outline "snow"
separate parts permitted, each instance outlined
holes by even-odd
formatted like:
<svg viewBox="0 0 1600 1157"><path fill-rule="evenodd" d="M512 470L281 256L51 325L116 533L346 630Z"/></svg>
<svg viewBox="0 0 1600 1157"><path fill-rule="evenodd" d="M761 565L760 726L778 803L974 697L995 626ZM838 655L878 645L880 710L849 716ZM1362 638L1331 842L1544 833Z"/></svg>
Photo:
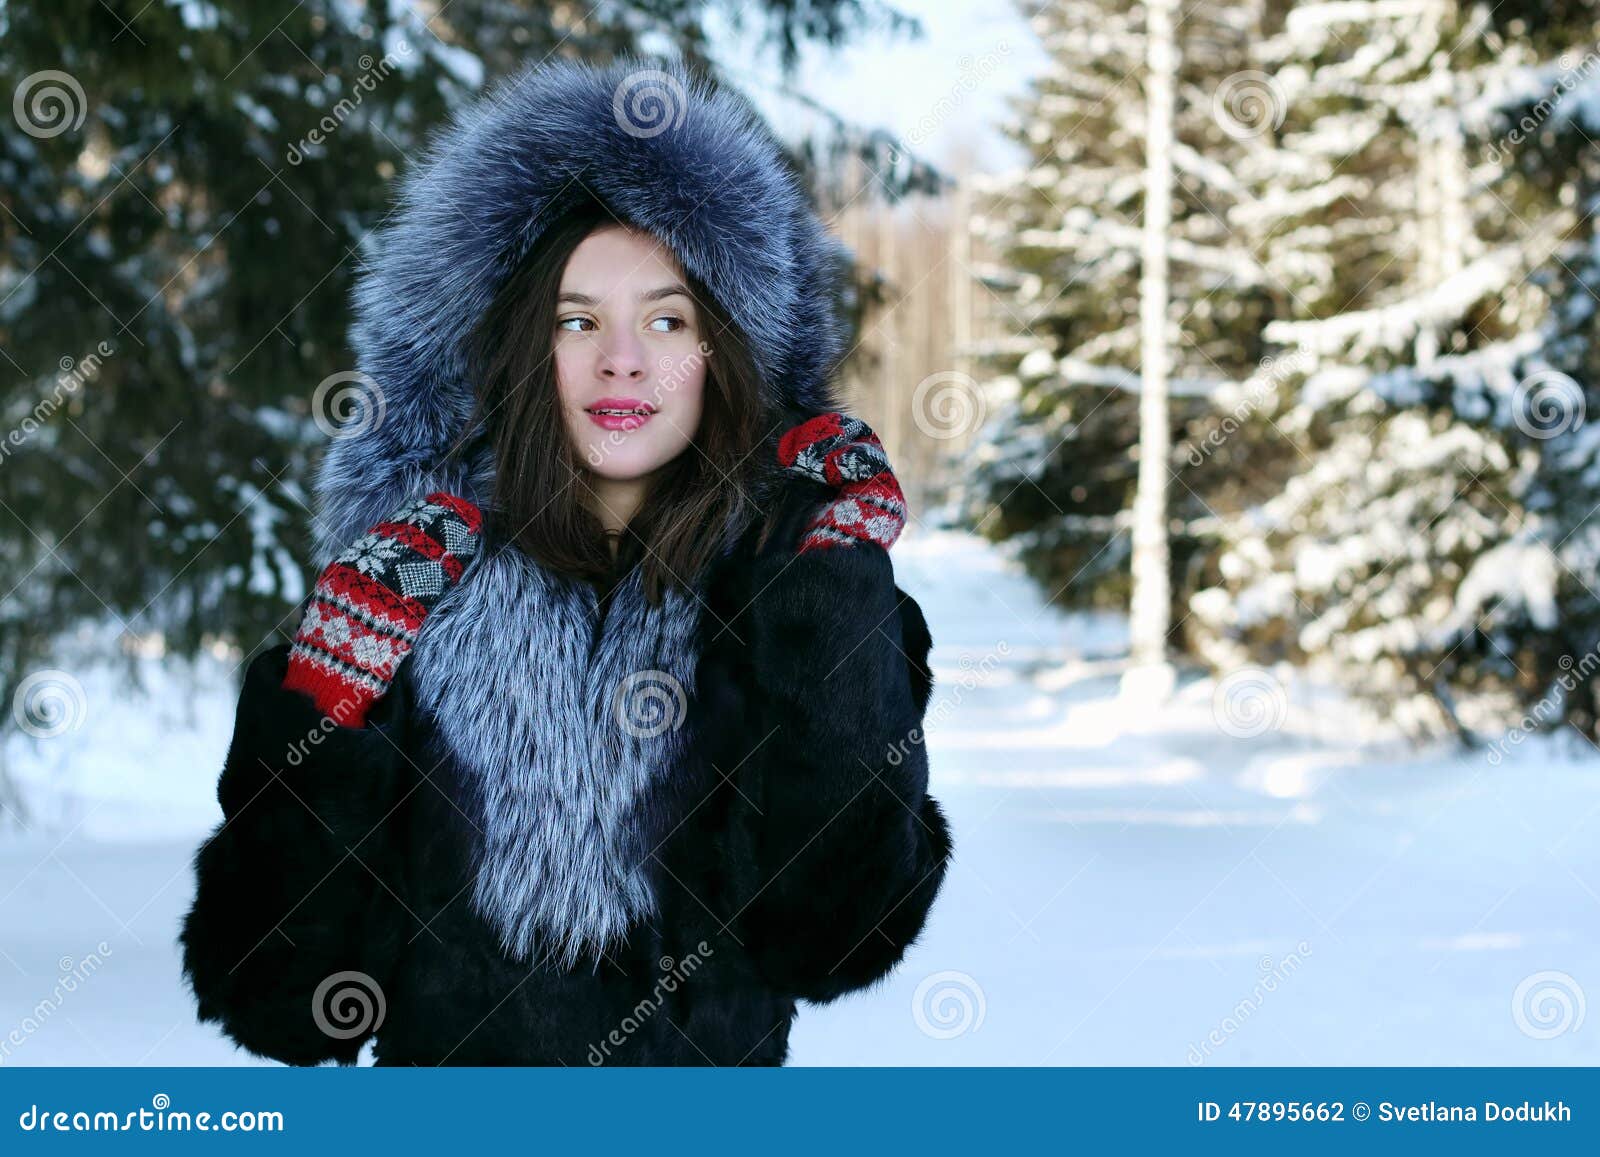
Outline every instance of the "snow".
<svg viewBox="0 0 1600 1157"><path fill-rule="evenodd" d="M483 86L485 75L485 68L481 59L472 52L456 46L438 44L431 47L431 53L444 67L457 84L470 91L475 91Z"/></svg>
<svg viewBox="0 0 1600 1157"><path fill-rule="evenodd" d="M1600 1054L1593 1032L1530 1037L1511 1002L1525 979L1556 972L1593 988L1600 979L1600 761L1589 747L1575 760L1556 737L1526 738L1501 765L1445 747L1413 751L1386 737L1336 694L1277 671L1248 681L1271 702L1277 728L1253 736L1213 702L1219 681L1186 675L1175 701L1155 719L1128 718L1114 698L1125 635L1108 622L1041 609L1031 587L970 538L923 531L896 545L898 581L921 602L934 632L935 698L961 696L959 706L929 732L934 791L952 819L957 855L925 936L884 985L824 1007L803 1006L792 1037L794 1064L1594 1064ZM1561 994L1560 976L1535 982L1529 990ZM940 1012L969 1027L952 1036ZM1011 653L986 664L1003 640Z"/></svg>
<svg viewBox="0 0 1600 1157"><path fill-rule="evenodd" d="M1488 294L1502 291L1505 285L1514 281L1518 251L1511 246L1484 256L1431 289L1415 297L1397 303L1344 313L1317 321L1272 321L1262 333L1269 342L1305 348L1325 357L1342 354L1358 360L1376 352L1402 350L1421 331L1457 323L1465 311Z"/></svg>
<svg viewBox="0 0 1600 1157"><path fill-rule="evenodd" d="M213 29L218 27L220 13L215 5L194 0L168 0L168 7L175 7L179 10L182 23L186 29L197 30Z"/></svg>
<svg viewBox="0 0 1600 1157"><path fill-rule="evenodd" d="M936 684L927 714L933 789L953 823L956 857L927 929L898 970L878 986L825 1006L803 1005L792 1036L792 1064L1595 1064L1600 1042L1592 1027L1540 1020L1600 990L1600 757L1577 738L1514 735L1491 753L1406 748L1340 695L1285 667L1240 669L1219 680L1185 672L1171 704L1142 712L1116 698L1128 637L1121 615L1060 614L993 548L969 535L914 525L895 548L897 581L920 601L933 633ZM218 816L213 789L233 718L232 657L206 656L189 678L153 648L140 660L154 696L142 699L86 664L73 667L82 695L77 727L7 752L34 808L34 830L0 836L0 1041L17 1028L22 1043L0 1047L0 1064L260 1064L196 1021L179 973L175 930L191 894L190 855Z"/></svg>
<svg viewBox="0 0 1600 1157"><path fill-rule="evenodd" d="M1600 123L1600 75L1596 71L1600 59L1590 50L1574 63L1572 52L1563 53L1560 58L1518 68L1509 68L1492 74L1484 92L1460 110L1461 123L1475 128L1504 127L1508 117L1516 116L1514 131L1523 136L1545 124L1555 128L1574 122L1580 130L1593 131Z"/></svg>
<svg viewBox="0 0 1600 1157"><path fill-rule="evenodd" d="M404 29L397 25L389 25L383 31L384 61L389 62L400 71L414 74L421 66L420 57L412 57L412 43Z"/></svg>
<svg viewBox="0 0 1600 1157"><path fill-rule="evenodd" d="M1455 632L1470 628L1484 617L1484 610L1490 603L1499 603L1493 609L1503 614L1519 611L1539 630L1554 631L1559 624L1556 594L1559 578L1557 559L1548 546L1529 536L1512 539L1497 545L1476 558L1457 590L1450 620L1444 628L1453 638Z"/></svg>
<svg viewBox="0 0 1600 1157"><path fill-rule="evenodd" d="M279 128L278 120L269 109L247 93L240 92L233 95L233 102L235 109L255 124L263 134L275 134Z"/></svg>
<svg viewBox="0 0 1600 1157"><path fill-rule="evenodd" d="M91 844L184 840L203 834L221 818L215 796L216 781L231 732L240 657L223 652L203 655L191 665L165 656L158 637L145 641L134 667L144 691L128 686L117 665L62 661L54 681L58 701L70 704L62 732L35 738L12 729L7 735L5 761L30 807L30 822L59 839L70 835ZM11 840L13 831L0 826L0 850ZM0 874L0 894L11 884Z"/></svg>

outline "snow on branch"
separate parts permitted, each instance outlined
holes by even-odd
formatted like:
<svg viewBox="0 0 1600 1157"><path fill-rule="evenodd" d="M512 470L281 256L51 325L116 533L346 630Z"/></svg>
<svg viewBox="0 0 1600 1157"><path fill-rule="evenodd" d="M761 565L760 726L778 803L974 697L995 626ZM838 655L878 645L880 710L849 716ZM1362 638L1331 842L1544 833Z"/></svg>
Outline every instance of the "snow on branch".
<svg viewBox="0 0 1600 1157"><path fill-rule="evenodd" d="M1092 230L1074 230L1068 224L1059 230L1028 229L1018 232L1015 239L1019 244L1047 250L1076 251L1090 243L1105 247L1115 246L1137 252L1142 241L1141 229L1096 218ZM1223 249L1174 238L1168 241L1169 255L1173 260L1224 274L1240 286L1258 286L1269 283L1265 273L1252 257L1242 249Z"/></svg>
<svg viewBox="0 0 1600 1157"><path fill-rule="evenodd" d="M1378 351L1398 352L1407 349L1420 331L1445 329L1457 323L1473 305L1516 280L1526 252L1519 246L1506 246L1483 256L1421 295L1385 306L1350 312L1315 321L1273 321L1264 328L1264 337L1271 343L1304 348L1321 357L1346 355L1358 360Z"/></svg>

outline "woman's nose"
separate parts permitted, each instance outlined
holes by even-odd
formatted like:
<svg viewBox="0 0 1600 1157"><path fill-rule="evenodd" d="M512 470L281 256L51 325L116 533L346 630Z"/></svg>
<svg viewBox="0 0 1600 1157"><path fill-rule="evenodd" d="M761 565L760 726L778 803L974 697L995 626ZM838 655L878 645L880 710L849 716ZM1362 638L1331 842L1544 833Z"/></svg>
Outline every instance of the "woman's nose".
<svg viewBox="0 0 1600 1157"><path fill-rule="evenodd" d="M611 378L638 379L644 376L647 366L645 353L641 343L626 337L602 343L600 351L599 370L601 376Z"/></svg>

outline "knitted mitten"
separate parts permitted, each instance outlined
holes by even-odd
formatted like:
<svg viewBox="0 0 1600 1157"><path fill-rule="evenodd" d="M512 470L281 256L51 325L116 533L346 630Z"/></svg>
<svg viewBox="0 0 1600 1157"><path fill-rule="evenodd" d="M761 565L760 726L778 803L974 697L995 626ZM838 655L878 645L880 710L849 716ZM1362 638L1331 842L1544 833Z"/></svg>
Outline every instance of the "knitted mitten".
<svg viewBox="0 0 1600 1157"><path fill-rule="evenodd" d="M391 517L374 525L323 570L291 648L283 687L308 693L325 715L348 727L363 728L369 709L387 690L399 664L411 648L427 614L460 577L467 561L476 553L482 522L478 508L464 499L437 490L406 505Z"/></svg>
<svg viewBox="0 0 1600 1157"><path fill-rule="evenodd" d="M863 421L838 413L824 413L787 430L779 439L778 458L785 469L835 488L835 496L815 514L805 528L798 551L852 545L859 541L872 542L888 550L904 528L907 510L904 495L891 470L879 438Z"/></svg>

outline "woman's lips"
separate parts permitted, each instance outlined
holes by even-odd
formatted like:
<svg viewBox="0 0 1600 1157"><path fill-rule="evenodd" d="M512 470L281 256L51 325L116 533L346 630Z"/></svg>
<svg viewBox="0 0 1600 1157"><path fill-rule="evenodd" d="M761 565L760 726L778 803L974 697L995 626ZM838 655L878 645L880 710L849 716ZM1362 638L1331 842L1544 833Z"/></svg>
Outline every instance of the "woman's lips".
<svg viewBox="0 0 1600 1157"><path fill-rule="evenodd" d="M650 403L640 399L627 397L606 397L598 400L586 408L586 412L593 423L607 430L631 431L644 425L655 412L655 407Z"/></svg>
<svg viewBox="0 0 1600 1157"><path fill-rule="evenodd" d="M616 430L629 431L639 428L648 421L651 415L647 413L639 413L622 415L597 413L589 410L589 416L592 422L601 427L608 430Z"/></svg>

